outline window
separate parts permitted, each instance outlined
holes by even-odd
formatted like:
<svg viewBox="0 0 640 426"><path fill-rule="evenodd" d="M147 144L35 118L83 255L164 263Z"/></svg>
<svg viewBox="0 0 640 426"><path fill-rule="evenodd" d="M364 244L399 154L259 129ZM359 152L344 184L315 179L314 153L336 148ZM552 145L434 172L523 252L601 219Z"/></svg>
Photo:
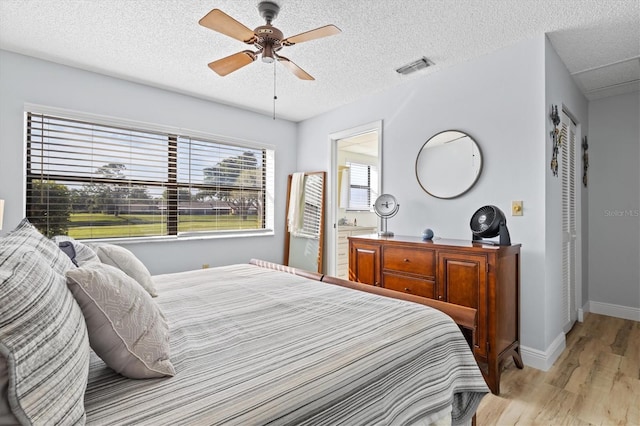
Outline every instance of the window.
<svg viewBox="0 0 640 426"><path fill-rule="evenodd" d="M349 162L345 163L349 169L349 201L347 210L372 211L372 205L378 195L378 175L376 166Z"/></svg>
<svg viewBox="0 0 640 426"><path fill-rule="evenodd" d="M26 124L27 157L26 170L26 209L28 219L46 236L65 234L78 239L168 236L195 233L250 231L266 230L272 227L273 151L267 148L235 145L222 141L169 132L103 124L81 120L28 112Z"/></svg>

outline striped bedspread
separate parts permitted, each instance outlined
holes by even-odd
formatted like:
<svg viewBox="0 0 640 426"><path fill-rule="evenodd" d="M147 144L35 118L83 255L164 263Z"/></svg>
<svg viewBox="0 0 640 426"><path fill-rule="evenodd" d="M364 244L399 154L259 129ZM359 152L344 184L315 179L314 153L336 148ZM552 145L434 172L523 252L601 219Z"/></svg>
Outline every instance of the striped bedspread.
<svg viewBox="0 0 640 426"><path fill-rule="evenodd" d="M171 359L176 371L175 377L140 380L127 379L114 373L93 353L85 402L88 424L203 425L208 424L257 425L265 424L362 425L429 424L450 416L453 424L467 422L488 390L464 338L450 318L428 307L356 291L253 265L233 265L223 267L155 276L159 297L154 299L162 309L171 329Z"/></svg>

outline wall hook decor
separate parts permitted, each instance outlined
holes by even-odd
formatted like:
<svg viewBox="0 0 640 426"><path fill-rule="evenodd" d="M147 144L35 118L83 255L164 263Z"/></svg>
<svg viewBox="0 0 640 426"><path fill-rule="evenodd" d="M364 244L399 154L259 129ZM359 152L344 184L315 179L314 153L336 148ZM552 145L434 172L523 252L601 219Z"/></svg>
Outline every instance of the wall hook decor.
<svg viewBox="0 0 640 426"><path fill-rule="evenodd" d="M587 136L584 136L582 145L583 153L583 177L582 179L584 187L587 187L587 182L588 180L587 173L589 165L588 148Z"/></svg>
<svg viewBox="0 0 640 426"><path fill-rule="evenodd" d="M557 158L558 152L558 148L560 144L560 138L559 133L558 124L560 124L560 118L558 114L557 106L552 105L550 115L554 128L550 133L552 140L552 157L550 166L554 176L558 176L558 162Z"/></svg>

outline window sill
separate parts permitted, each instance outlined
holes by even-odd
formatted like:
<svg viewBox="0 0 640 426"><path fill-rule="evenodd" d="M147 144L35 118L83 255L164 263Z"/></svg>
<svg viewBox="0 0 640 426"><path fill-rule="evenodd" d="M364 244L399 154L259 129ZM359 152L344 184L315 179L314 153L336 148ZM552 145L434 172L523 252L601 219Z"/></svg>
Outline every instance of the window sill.
<svg viewBox="0 0 640 426"><path fill-rule="evenodd" d="M78 240L84 243L109 243L123 245L147 243L183 241L210 240L236 238L240 238L263 237L276 235L273 230L263 230L259 231L245 231L221 232L201 234L197 233L184 233L178 236L134 237L112 238L90 239Z"/></svg>

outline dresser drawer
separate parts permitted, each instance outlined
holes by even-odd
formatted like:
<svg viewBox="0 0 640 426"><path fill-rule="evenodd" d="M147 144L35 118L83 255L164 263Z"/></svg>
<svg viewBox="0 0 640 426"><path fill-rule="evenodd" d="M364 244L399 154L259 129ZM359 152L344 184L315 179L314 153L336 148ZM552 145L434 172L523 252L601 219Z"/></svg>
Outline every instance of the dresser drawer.
<svg viewBox="0 0 640 426"><path fill-rule="evenodd" d="M435 253L433 250L419 249L412 247L405 247L385 246L383 249L383 269L411 273L431 278L435 277Z"/></svg>
<svg viewBox="0 0 640 426"><path fill-rule="evenodd" d="M423 297L434 299L436 298L435 287L435 281L421 279L385 272L383 275L383 287L391 290L398 291Z"/></svg>

